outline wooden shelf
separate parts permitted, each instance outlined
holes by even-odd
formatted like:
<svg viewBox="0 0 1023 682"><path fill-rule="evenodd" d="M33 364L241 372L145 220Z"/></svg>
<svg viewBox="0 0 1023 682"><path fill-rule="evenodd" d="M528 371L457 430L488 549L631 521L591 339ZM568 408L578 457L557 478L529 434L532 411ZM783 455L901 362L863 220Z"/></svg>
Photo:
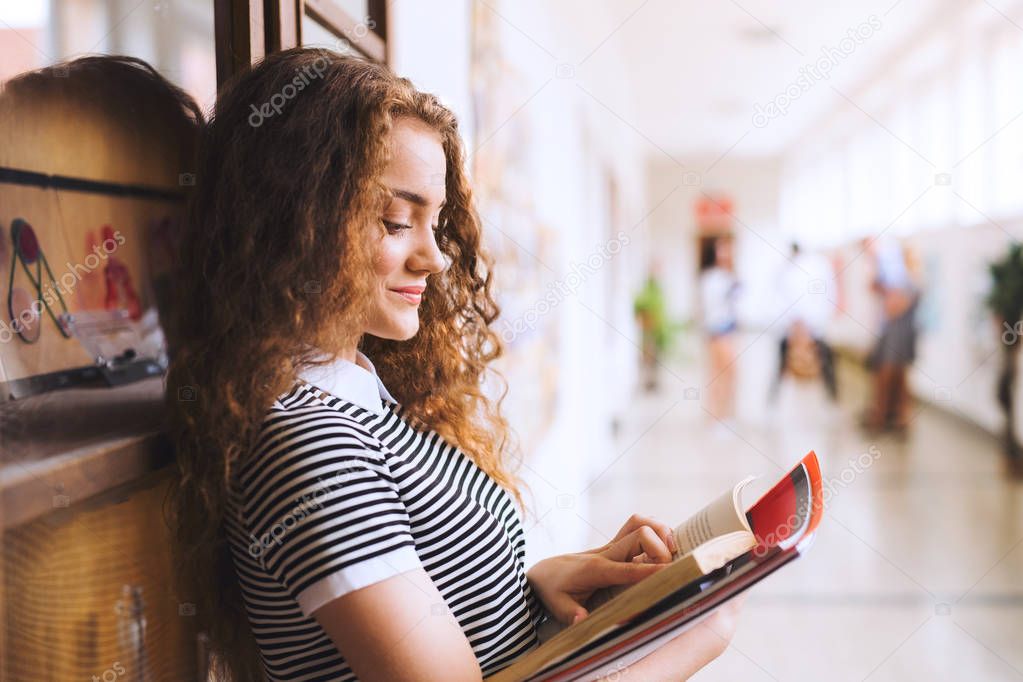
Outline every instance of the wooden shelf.
<svg viewBox="0 0 1023 682"><path fill-rule="evenodd" d="M0 528L8 529L83 501L121 485L135 481L170 464L174 460L171 443L164 433L163 380L156 378L117 388L69 390L0 405Z"/></svg>

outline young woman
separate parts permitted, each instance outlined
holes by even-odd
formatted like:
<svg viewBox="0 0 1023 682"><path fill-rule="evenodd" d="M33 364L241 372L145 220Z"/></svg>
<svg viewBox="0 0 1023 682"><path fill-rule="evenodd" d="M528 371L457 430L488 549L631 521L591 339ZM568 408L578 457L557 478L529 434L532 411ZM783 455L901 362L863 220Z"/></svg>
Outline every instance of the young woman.
<svg viewBox="0 0 1023 682"><path fill-rule="evenodd" d="M182 243L181 317L167 389L175 416L180 474L173 499L186 601L194 601L223 675L235 680L480 680L534 647L545 610L564 624L586 615L583 601L598 587L635 582L662 568L673 548L668 526L640 516L631 516L611 542L597 549L545 559L526 572L518 481L508 469L510 450L507 425L480 386L488 365L500 352L488 264L481 251L479 218L473 206L456 119L439 102L381 66L319 50L294 49L274 54L224 88L203 134L191 215ZM636 664L636 679L677 679L698 669L727 646L734 611L728 610Z"/></svg>
<svg viewBox="0 0 1023 682"><path fill-rule="evenodd" d="M869 251L874 258L874 276L870 286L880 302L882 321L877 341L868 358L868 365L874 373L873 399L860 423L872 433L890 428L904 434L911 420L912 399L908 383L908 371L915 360L918 331L916 324L916 317L921 298L918 269L912 253L895 241L869 242Z"/></svg>
<svg viewBox="0 0 1023 682"><path fill-rule="evenodd" d="M709 412L714 419L725 422L732 420L735 410L736 373L735 363L736 357L734 336L738 327L736 307L740 286L734 273L733 246L731 236L720 236L709 242L701 256L700 292L704 331L707 339L710 379L708 383L708 396Z"/></svg>

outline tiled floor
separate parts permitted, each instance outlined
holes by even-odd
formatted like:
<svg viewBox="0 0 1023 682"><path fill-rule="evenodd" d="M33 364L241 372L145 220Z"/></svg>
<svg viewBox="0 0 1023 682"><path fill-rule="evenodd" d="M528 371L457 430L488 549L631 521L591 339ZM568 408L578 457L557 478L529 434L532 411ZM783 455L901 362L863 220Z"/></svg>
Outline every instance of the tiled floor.
<svg viewBox="0 0 1023 682"><path fill-rule="evenodd" d="M768 343L761 346L740 360L740 416L728 429L714 422L684 388L696 384L694 370L683 367L665 373L661 392L640 398L622 426L617 453L625 453L587 490L587 521L595 528L618 528L623 510L643 510L671 523L680 520L749 472L777 476L808 449L815 448L834 486L815 545L807 555L757 586L749 595L737 635L728 651L699 675L698 680L1023 680L1023 485L1006 478L995 440L932 409L920 409L908 438L867 436L855 426L854 414L866 396L862 374L846 366L841 373L843 401L831 408L818 387L786 383L775 407L765 405ZM594 530L590 547L605 542Z"/></svg>

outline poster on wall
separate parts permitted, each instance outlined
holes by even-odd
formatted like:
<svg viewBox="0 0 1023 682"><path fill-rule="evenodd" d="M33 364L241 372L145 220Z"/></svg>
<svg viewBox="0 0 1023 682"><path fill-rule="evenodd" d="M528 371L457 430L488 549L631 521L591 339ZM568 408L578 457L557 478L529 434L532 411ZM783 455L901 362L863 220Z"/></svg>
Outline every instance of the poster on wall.
<svg viewBox="0 0 1023 682"><path fill-rule="evenodd" d="M111 197L102 193L36 187L7 182L0 184L0 255L3 309L0 319L0 377L6 398L19 398L60 388L121 383L161 373L166 363L165 347L152 284L159 281L151 265L162 262L152 254L154 226L168 224L180 208L162 198Z"/></svg>
<svg viewBox="0 0 1023 682"><path fill-rule="evenodd" d="M541 220L533 200L533 178L529 156L536 123L520 105L530 97L523 74L510 61L502 44L500 18L486 3L474 3L472 11L472 64L471 81L475 136L469 153L475 193L483 224L484 245L494 258L494 283L501 315L495 324L506 350L496 367L508 381L509 391L503 403L504 413L518 436L523 455L528 456L536 450L553 421L557 401L559 314L547 296L557 274L547 264L556 262L557 236L552 226Z"/></svg>
<svg viewBox="0 0 1023 682"><path fill-rule="evenodd" d="M693 210L698 234L705 235L728 234L734 231L734 202L732 198L726 195L712 196L708 194L698 197L694 205Z"/></svg>
<svg viewBox="0 0 1023 682"><path fill-rule="evenodd" d="M0 94L0 395L0 400L25 398L59 389L115 386L162 374L168 362L159 310L165 313L174 262L166 242L184 209L186 188L195 183L191 172L199 114L194 105L133 62L101 57L79 60L61 68L32 71L6 82Z"/></svg>

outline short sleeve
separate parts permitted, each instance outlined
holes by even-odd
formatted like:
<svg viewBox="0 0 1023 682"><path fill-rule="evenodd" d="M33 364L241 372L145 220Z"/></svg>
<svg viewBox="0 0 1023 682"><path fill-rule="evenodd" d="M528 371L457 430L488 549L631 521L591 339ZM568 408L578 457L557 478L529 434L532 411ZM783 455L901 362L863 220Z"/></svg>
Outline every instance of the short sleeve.
<svg viewBox="0 0 1023 682"><path fill-rule="evenodd" d="M265 444L258 461L263 464L244 480L243 490L250 544L249 552L264 570L287 588L307 616L328 602L347 593L422 566L415 548L408 515L382 452L374 450L372 441L335 424L319 424L314 421Z"/></svg>

